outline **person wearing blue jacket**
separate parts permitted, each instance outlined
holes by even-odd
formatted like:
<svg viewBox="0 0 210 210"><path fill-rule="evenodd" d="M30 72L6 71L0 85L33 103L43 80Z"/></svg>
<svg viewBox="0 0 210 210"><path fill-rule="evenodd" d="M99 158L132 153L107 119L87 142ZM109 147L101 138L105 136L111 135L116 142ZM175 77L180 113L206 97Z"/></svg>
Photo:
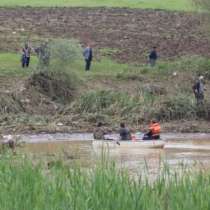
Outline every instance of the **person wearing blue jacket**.
<svg viewBox="0 0 210 210"><path fill-rule="evenodd" d="M157 52L156 49L158 48L154 47L153 46L153 50L150 52L149 57L149 62L152 67L155 66L156 62L158 58Z"/></svg>
<svg viewBox="0 0 210 210"><path fill-rule="evenodd" d="M90 46L89 44L84 50L83 54L85 61L85 70L88 71L90 70L92 60L93 56L93 52L91 47Z"/></svg>

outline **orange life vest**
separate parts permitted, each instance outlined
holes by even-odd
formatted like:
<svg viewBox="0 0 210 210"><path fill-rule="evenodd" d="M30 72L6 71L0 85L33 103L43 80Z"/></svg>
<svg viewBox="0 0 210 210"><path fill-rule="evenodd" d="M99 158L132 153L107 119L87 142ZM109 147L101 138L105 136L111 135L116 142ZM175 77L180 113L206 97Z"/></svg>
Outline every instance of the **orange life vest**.
<svg viewBox="0 0 210 210"><path fill-rule="evenodd" d="M150 131L151 131L153 136L159 135L161 130L160 124L158 123L151 123L149 127Z"/></svg>

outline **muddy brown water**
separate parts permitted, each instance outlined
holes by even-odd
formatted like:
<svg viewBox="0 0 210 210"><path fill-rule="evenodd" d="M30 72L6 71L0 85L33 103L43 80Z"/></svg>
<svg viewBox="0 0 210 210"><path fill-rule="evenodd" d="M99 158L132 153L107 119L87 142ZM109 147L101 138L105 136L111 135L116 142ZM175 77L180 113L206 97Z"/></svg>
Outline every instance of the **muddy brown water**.
<svg viewBox="0 0 210 210"><path fill-rule="evenodd" d="M172 168L185 167L200 169L210 169L210 134L175 134L169 133L161 136L166 142L164 149L134 149L136 148L128 149L124 148L122 149L106 151L110 158L116 161L120 167L122 166L129 170L130 173L138 174L146 171L152 174L157 174L163 166L163 162ZM49 134L27 135L22 135L20 139L23 143L21 148L19 149L21 152L33 154L40 158L48 156L49 157L53 157L57 155L61 155L60 157L66 159L84 161L89 163L100 158L100 151L93 151L92 142L93 137L92 134L61 134Z"/></svg>

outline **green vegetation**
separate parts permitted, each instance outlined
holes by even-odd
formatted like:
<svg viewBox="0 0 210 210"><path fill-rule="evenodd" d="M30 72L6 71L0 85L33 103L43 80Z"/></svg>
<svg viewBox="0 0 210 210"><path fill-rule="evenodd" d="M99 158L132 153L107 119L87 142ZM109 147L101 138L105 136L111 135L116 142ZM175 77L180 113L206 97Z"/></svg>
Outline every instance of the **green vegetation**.
<svg viewBox="0 0 210 210"><path fill-rule="evenodd" d="M48 96L55 101L55 100L63 104L66 101L70 101L73 95L73 91L75 91L78 85L79 81L77 76L73 70L72 66L74 62L78 60L82 60L82 50L78 42L71 40L51 40L53 41L43 43L35 50L37 54L38 60L38 64L35 72L34 72L29 80L29 85L37 87L39 91Z"/></svg>
<svg viewBox="0 0 210 210"><path fill-rule="evenodd" d="M160 61L158 65L154 68L144 65L134 65L120 64L104 57L99 61L95 61L90 72L84 72L84 63L82 60L73 62L57 61L53 60L46 72L37 73L35 66L37 62L34 56L34 64L28 70L15 67L19 65L19 56L14 54L0 54L0 61L1 64L0 71L2 78L6 77L23 78L27 79L30 74L29 87L33 86L40 92L46 96L59 103L58 106L65 104L59 112L66 115L73 115L78 114L86 121L95 122L100 119L112 124L113 122L118 123L123 120L135 125L149 119L155 117L163 121L167 121L184 119L189 120L201 118L204 119L209 119L210 113L208 106L210 102L207 96L205 106L197 107L192 92L192 87L194 80L198 74L204 75L205 79L210 79L210 62L207 58L197 57L182 58L177 61ZM17 113L17 110L24 111L24 106L18 96L8 95L3 94L4 102L1 108L1 112L5 113ZM5 109L11 101L14 106L12 109ZM6 62L9 58L11 62ZM130 86L130 90L126 88ZM71 58L66 58L67 61Z"/></svg>
<svg viewBox="0 0 210 210"><path fill-rule="evenodd" d="M20 99L16 98L14 95L10 94L4 94L0 95L0 102L1 100L0 108L0 112L1 114L6 113L18 113L23 111L23 109L21 105Z"/></svg>
<svg viewBox="0 0 210 210"><path fill-rule="evenodd" d="M124 71L129 71L129 69L138 69L137 67L127 64L120 64L107 58L103 58L99 61L94 61L90 75L85 72L84 69L84 63L82 59L79 62L78 60L72 63L71 64L71 71L73 71L77 73L82 79L88 79L91 77L110 76L114 77L113 76ZM31 62L30 68L27 70L22 69L20 62L21 55L12 53L0 53L0 76L2 77L6 76L15 77L22 77L27 76L31 73L35 71L38 63L37 58L34 56L32 57Z"/></svg>
<svg viewBox="0 0 210 210"><path fill-rule="evenodd" d="M132 114L136 114L138 107L142 107L143 103L144 102L140 100L140 98L133 96L129 96L128 94L120 92L107 91L101 90L103 91L95 91L89 92L81 96L81 97L76 103L75 107L78 112L83 113L101 113L109 115L114 117L116 115L123 116L127 116L127 114L130 118Z"/></svg>
<svg viewBox="0 0 210 210"><path fill-rule="evenodd" d="M99 60L94 61L92 66L92 70L88 74L84 70L84 63L81 57L78 58L81 60L77 60L66 67L78 74L78 76L85 80L88 79L99 78L103 77L121 80L142 80L145 74L146 75L154 77L171 76L174 72L178 73L201 74L210 78L209 68L210 64L210 60L202 57L196 56L190 57L184 57L174 61L159 61L158 65L155 68L151 68L147 65L142 64L136 65L119 63L108 58L104 57ZM37 63L38 63L37 58L33 55L29 70L25 70L21 68L20 61L21 56L19 54L9 53L0 53L0 76L2 77L6 76L15 77L20 77L29 75L29 73L36 71Z"/></svg>
<svg viewBox="0 0 210 210"><path fill-rule="evenodd" d="M191 0L123 0L119 1L115 0L47 0L49 1L43 0L1 0L0 5L1 6L13 7L18 6L23 6L44 7L50 7L57 6L62 7L66 6L75 7L121 7L140 8L163 9L172 10L192 10L193 8L191 4Z"/></svg>
<svg viewBox="0 0 210 210"><path fill-rule="evenodd" d="M208 120L210 116L209 102L204 106L198 108L195 101L192 97L192 94L182 93L178 93L174 96L155 96L145 91L143 95L135 96L129 96L128 94L124 93L108 91L95 91L89 92L81 96L80 99L75 101L69 108L65 109L65 114L69 113L79 113L81 117L91 122L96 122L100 120L110 124L110 121L119 123L121 121L125 121L132 125L145 122L145 120L149 119L156 118L162 121L183 120L181 119L190 120L200 118Z"/></svg>
<svg viewBox="0 0 210 210"><path fill-rule="evenodd" d="M51 71L62 71L70 67L72 63L76 60L81 60L82 56L82 49L79 43L75 40L55 39L50 41L41 43L40 47L36 50L38 55L39 65L39 67L38 65L40 71L44 71L44 70L48 72Z"/></svg>
<svg viewBox="0 0 210 210"><path fill-rule="evenodd" d="M36 67L37 63L37 61L36 57L32 57L31 61L32 65L29 69L30 70L22 69L21 64L21 54L7 53L1 53L0 56L0 76L3 77L7 76L10 77L17 77L17 76L21 77L29 75Z"/></svg>
<svg viewBox="0 0 210 210"><path fill-rule="evenodd" d="M96 210L100 209L107 210L113 209L118 210L137 210L141 209L148 210L160 210L164 209L177 210L181 209L190 210L195 209L204 210L209 209L210 174L201 172L197 173L186 172L181 176L177 174L172 175L168 170L164 170L157 178L154 182L150 183L142 177L132 179L125 170L118 170L114 163L109 163L103 160L91 169L83 169L78 166L69 167L64 165L59 161L55 162L46 168L43 163L35 166L26 158L6 156L1 156L0 167L0 184L1 188L0 195L0 206L1 210L9 210L13 209L18 210L29 209L44 210L42 209L59 210L85 210L89 209Z"/></svg>
<svg viewBox="0 0 210 210"><path fill-rule="evenodd" d="M210 12L210 4L209 0L194 0L192 1L195 6L201 8L201 9L207 11L205 12Z"/></svg>

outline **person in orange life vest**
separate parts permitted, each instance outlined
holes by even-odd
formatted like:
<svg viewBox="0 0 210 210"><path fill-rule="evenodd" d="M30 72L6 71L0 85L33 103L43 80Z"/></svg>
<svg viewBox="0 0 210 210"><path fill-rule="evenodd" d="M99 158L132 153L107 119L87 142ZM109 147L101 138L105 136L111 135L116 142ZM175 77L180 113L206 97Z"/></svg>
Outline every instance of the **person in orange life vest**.
<svg viewBox="0 0 210 210"><path fill-rule="evenodd" d="M160 139L160 133L161 129L160 125L156 120L152 120L152 121L149 126L149 132L144 135L143 140L155 140Z"/></svg>

